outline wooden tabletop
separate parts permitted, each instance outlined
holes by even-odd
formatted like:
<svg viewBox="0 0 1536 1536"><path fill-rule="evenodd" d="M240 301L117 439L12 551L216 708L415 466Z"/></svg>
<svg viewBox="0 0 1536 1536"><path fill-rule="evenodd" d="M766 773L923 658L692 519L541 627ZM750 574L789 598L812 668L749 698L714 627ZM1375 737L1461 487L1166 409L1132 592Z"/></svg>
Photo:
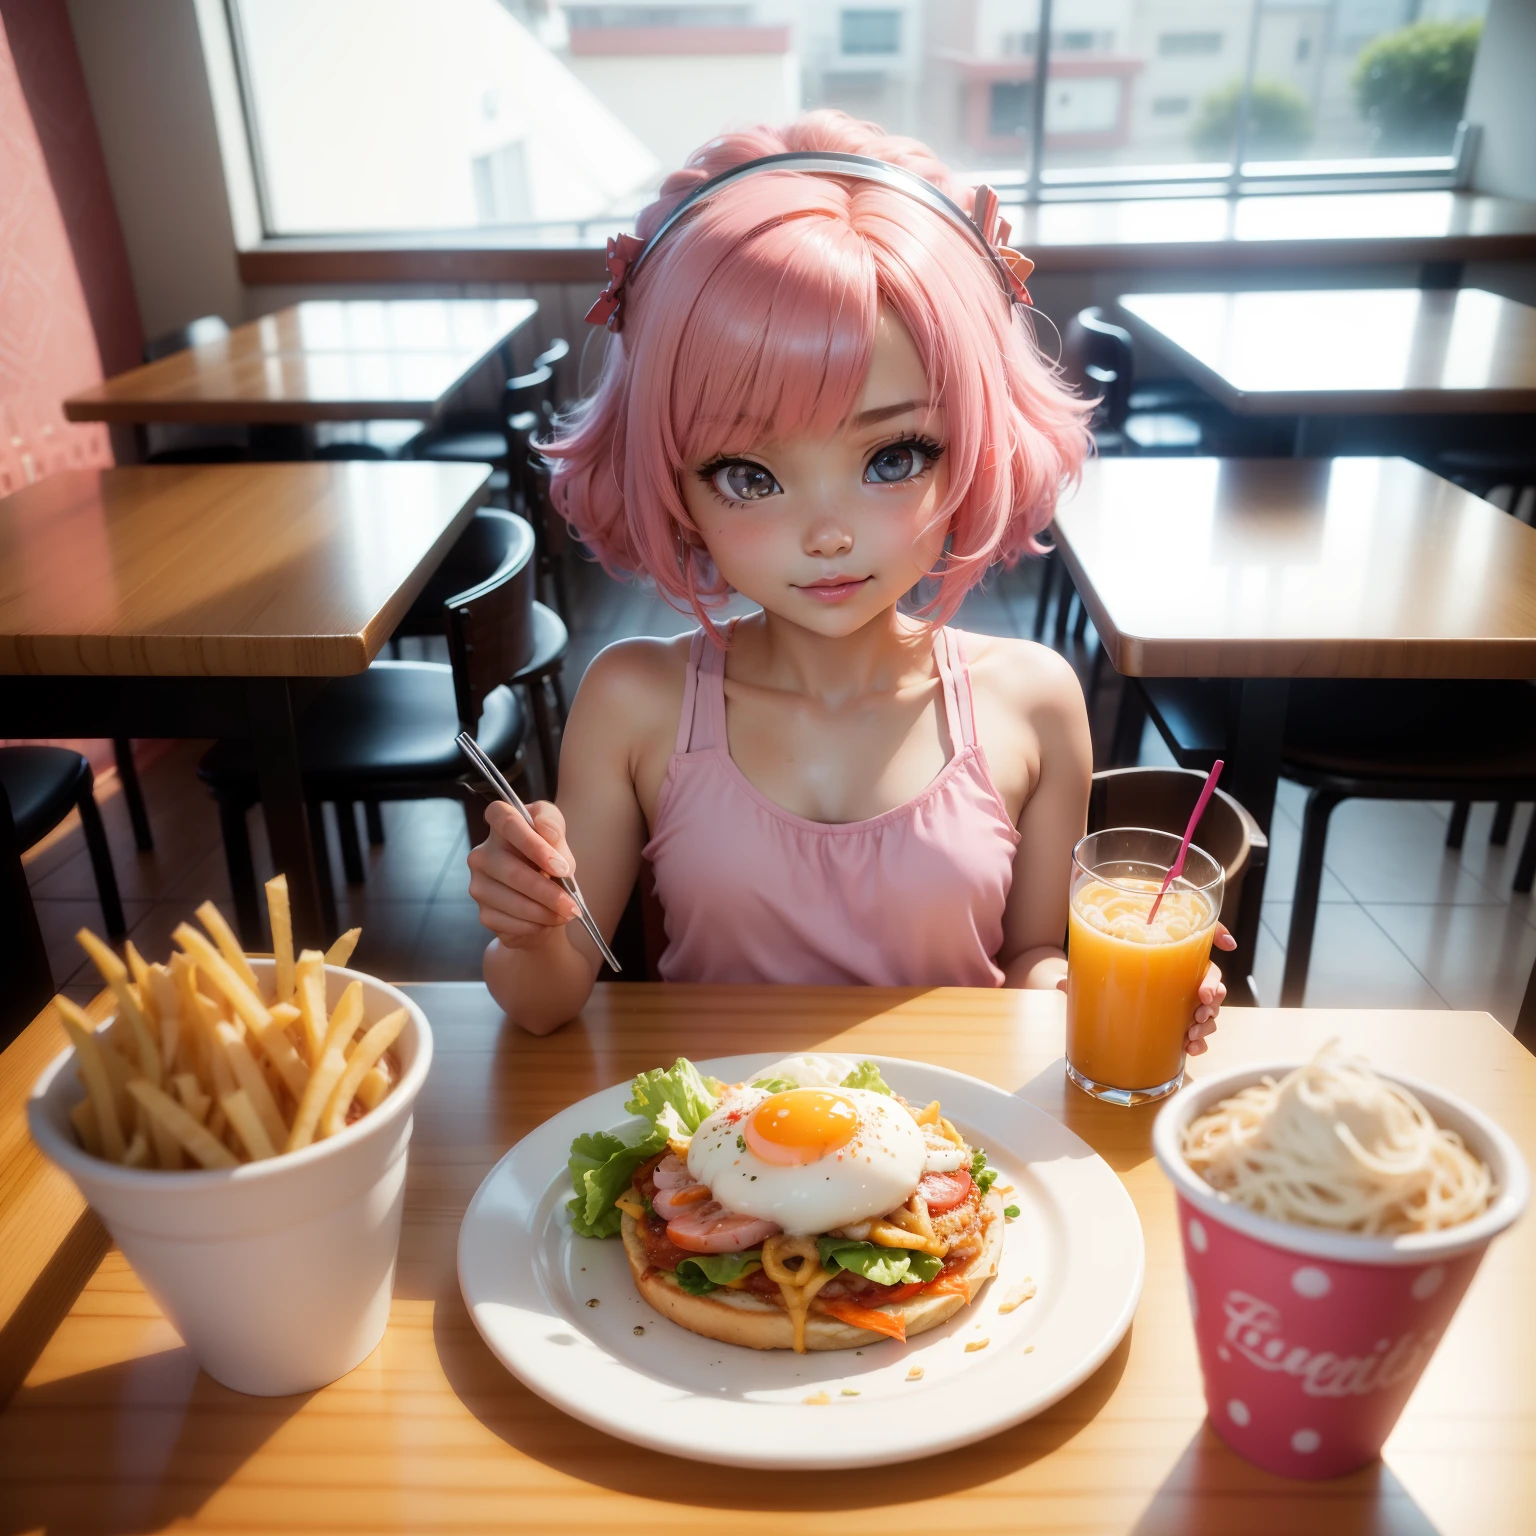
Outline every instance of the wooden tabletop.
<svg viewBox="0 0 1536 1536"><path fill-rule="evenodd" d="M538 311L532 300L309 301L236 328L225 339L182 351L93 386L65 401L65 416L73 421L270 424L369 419L422 419L432 416L486 359Z"/></svg>
<svg viewBox="0 0 1536 1536"><path fill-rule="evenodd" d="M0 674L159 676L341 676L366 669L484 496L490 472L482 465L350 462L136 467L62 472L0 500Z"/></svg>
<svg viewBox="0 0 1536 1536"><path fill-rule="evenodd" d="M1057 506L1055 530L1062 554L1116 670L1132 676L1536 678L1536 530L1403 458L1278 459L1122 458L1090 460L1080 486Z"/></svg>
<svg viewBox="0 0 1536 1536"><path fill-rule="evenodd" d="M1536 309L1476 288L1456 289L1367 289L1128 294L1117 300L1119 309L1141 341L1163 354L1230 409L1244 414L1536 412Z"/></svg>
<svg viewBox="0 0 1536 1536"><path fill-rule="evenodd" d="M0 1420L0 1500L9 1530L507 1530L621 1533L736 1532L988 1532L1285 1533L1378 1532L1494 1536L1526 1530L1536 1490L1536 1218L1496 1242L1377 1466L1324 1484L1290 1483L1244 1464L1207 1429L1169 1186L1150 1155L1152 1109L1124 1110L1091 1101L1064 1082L1064 1001L1058 993L600 986L580 1020L541 1040L506 1027L481 986L461 983L412 988L435 1028L437 1056L416 1113L391 1329L372 1357L338 1384L303 1398L243 1398L204 1377L63 1177L40 1160L21 1123L22 1097L64 1037L47 1013L0 1058L0 1389L21 1382ZM672 1058L759 1050L770 1056L817 1047L930 1060L1000 1085L1055 1116L1098 1149L1132 1194L1147 1240L1146 1285L1132 1332L1088 1383L1036 1419L965 1449L907 1467L769 1477L677 1461L610 1439L551 1408L506 1373L479 1340L460 1297L454 1265L458 1224L479 1181L510 1144L572 1101ZM1536 1158L1536 1061L1486 1013L1229 1010L1195 1077L1276 1053L1304 1055L1335 1035L1385 1068L1421 1074L1488 1111Z"/></svg>

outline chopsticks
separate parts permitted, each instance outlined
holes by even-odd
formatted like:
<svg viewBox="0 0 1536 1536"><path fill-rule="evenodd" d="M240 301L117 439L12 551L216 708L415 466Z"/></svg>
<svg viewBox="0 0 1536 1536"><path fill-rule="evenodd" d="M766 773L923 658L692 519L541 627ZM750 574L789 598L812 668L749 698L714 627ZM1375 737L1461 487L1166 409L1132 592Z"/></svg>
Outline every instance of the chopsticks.
<svg viewBox="0 0 1536 1536"><path fill-rule="evenodd" d="M527 807L495 765L467 732L459 732L456 743L465 756L470 759L492 790L519 813L530 827L534 827L533 819ZM616 972L623 970L594 921L573 877L564 877L557 880L576 904L580 920L605 961Z"/></svg>

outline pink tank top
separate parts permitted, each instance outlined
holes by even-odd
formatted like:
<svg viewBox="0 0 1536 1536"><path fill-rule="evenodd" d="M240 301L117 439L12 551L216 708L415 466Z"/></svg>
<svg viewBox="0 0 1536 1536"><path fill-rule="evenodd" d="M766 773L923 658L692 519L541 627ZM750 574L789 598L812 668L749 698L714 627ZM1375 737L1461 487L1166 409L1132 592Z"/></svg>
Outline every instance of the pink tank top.
<svg viewBox="0 0 1536 1536"><path fill-rule="evenodd" d="M1002 945L1004 913L1018 838L975 737L970 680L960 633L940 628L934 642L953 757L916 799L874 818L846 824L819 823L797 816L768 799L742 774L729 755L725 723L724 651L693 635L676 748L657 802L654 833L643 852L652 864L668 942L657 969L666 982L998 986L1004 977L994 958Z"/></svg>

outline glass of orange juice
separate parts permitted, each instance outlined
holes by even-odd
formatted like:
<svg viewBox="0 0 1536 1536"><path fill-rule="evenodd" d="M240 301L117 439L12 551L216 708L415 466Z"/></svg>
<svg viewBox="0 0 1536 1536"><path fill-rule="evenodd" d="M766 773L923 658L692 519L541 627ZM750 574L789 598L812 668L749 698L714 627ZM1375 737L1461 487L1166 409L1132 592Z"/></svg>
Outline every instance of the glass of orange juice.
<svg viewBox="0 0 1536 1536"><path fill-rule="evenodd" d="M1151 925L1147 919L1167 871L1178 855L1180 837L1152 829L1118 828L1088 834L1074 848L1069 918L1066 1059L1068 1077L1083 1091L1108 1102L1131 1105L1159 1100L1176 1091L1183 1081L1185 1036L1193 1020L1223 898L1224 872L1221 862L1191 843L1181 876L1171 884Z"/></svg>

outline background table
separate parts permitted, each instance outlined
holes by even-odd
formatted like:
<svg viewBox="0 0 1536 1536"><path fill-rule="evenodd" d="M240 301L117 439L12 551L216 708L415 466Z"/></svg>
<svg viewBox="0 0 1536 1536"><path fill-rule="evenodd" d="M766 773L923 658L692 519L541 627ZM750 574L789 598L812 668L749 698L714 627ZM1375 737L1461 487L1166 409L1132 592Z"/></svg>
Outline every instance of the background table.
<svg viewBox="0 0 1536 1536"><path fill-rule="evenodd" d="M0 501L0 718L13 738L225 736L251 738L274 863L289 875L296 921L312 939L322 937L321 871L312 855L295 732L296 717L326 678L364 671L485 495L490 472L484 466L429 463L314 463L125 468L61 473ZM7 960L30 910L0 912L0 956Z"/></svg>
<svg viewBox="0 0 1536 1536"><path fill-rule="evenodd" d="M183 351L102 382L65 401L67 419L120 424L162 422L295 427L319 422L382 419L424 420L436 415L456 390L538 312L533 300L482 300L315 301L299 304L234 329L226 339ZM256 446L263 457L300 456L301 439L291 432L270 432Z"/></svg>
<svg viewBox="0 0 1536 1536"><path fill-rule="evenodd" d="M1352 289L1128 294L1116 301L1132 332L1234 412L1245 415L1299 415L1296 453L1320 453L1332 446L1325 440L1339 414L1442 415L1536 412L1536 309L1478 289Z"/></svg>
<svg viewBox="0 0 1536 1536"><path fill-rule="evenodd" d="M1112 665L1125 677L1222 677L1234 680L1222 784L1270 830L1290 678L1536 678L1536 530L1405 459L1219 459L1127 457L1090 460L1078 489L1056 508L1055 540ZM1144 722L1137 693L1128 688L1112 760L1129 760ZM1238 975L1251 969L1252 937L1239 935Z"/></svg>
<svg viewBox="0 0 1536 1536"><path fill-rule="evenodd" d="M389 1332L378 1350L347 1378L316 1394L276 1400L239 1397L202 1376L62 1175L41 1162L19 1122L22 1096L63 1039L46 1015L0 1058L0 1393L22 1381L0 1421L0 1501L8 1529L485 1530L664 1533L699 1532L1130 1532L1258 1536L1340 1532L1495 1536L1527 1530L1536 1487L1536 1321L1536 1221L1529 1217L1493 1248L1379 1464L1326 1484L1289 1483L1240 1462L1207 1428L1170 1190L1149 1152L1153 1111L1099 1105L1064 1083L1064 998L1052 992L600 986L580 1020L541 1040L506 1027L482 987L460 983L410 988L434 1024L437 1054L415 1117L400 1264ZM672 1460L606 1437L549 1407L498 1366L473 1329L459 1294L454 1260L459 1219L479 1181L512 1142L575 1099L672 1058L757 1050L774 1056L819 1047L919 1058L985 1078L1057 1117L1093 1145L1122 1179L1135 1202L1148 1244L1145 1291L1130 1335L1086 1384L1038 1418L964 1450L910 1465L852 1472L764 1476ZM1308 1054L1335 1034L1385 1067L1423 1075L1491 1112L1536 1160L1536 1062L1485 1013L1226 1010L1211 1053L1192 1064L1195 1076L1275 1054Z"/></svg>

